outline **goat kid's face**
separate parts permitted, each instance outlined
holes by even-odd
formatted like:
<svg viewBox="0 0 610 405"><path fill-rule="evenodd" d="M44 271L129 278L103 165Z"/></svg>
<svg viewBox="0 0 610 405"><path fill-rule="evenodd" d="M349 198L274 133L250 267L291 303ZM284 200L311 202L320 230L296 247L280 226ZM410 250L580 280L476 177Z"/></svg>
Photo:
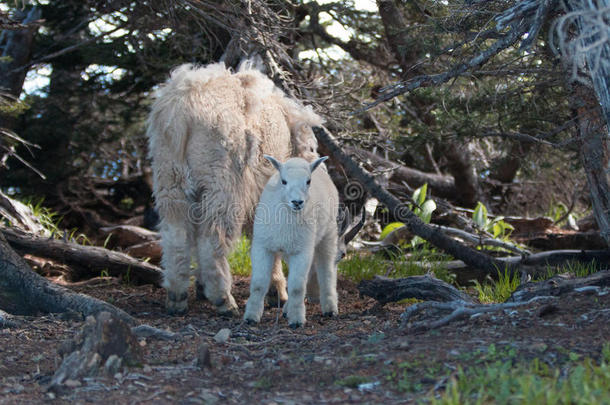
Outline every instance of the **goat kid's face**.
<svg viewBox="0 0 610 405"><path fill-rule="evenodd" d="M278 171L280 176L280 183L281 197L282 201L294 211L301 211L305 206L308 200L311 181L311 176L314 170L323 162L328 158L326 157L320 158L311 163L299 158L293 158L282 164L271 156L265 155L264 157L271 162Z"/></svg>

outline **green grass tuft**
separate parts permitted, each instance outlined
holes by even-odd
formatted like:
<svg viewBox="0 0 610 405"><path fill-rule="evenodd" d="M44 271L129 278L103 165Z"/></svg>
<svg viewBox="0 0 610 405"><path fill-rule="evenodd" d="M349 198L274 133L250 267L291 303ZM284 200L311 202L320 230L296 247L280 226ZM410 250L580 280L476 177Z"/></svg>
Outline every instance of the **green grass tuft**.
<svg viewBox="0 0 610 405"><path fill-rule="evenodd" d="M535 358L529 365L514 365L511 361L494 363L485 367L470 368L466 370L459 367L455 376L450 379L446 390L439 399L431 398L429 403L446 405L491 403L499 404L609 404L608 395L610 388L610 365L603 361L599 366L589 359L571 364L566 375L561 375L560 369L551 369L544 363Z"/></svg>
<svg viewBox="0 0 610 405"><path fill-rule="evenodd" d="M246 236L242 236L238 241L230 255L228 256L228 260L232 273L236 275L245 276L249 276L251 273L251 266L250 251L251 245L250 241Z"/></svg>
<svg viewBox="0 0 610 405"><path fill-rule="evenodd" d="M372 279L375 275L379 275L397 278L426 274L429 271L421 265L424 263L434 263L430 270L434 273L437 278L447 282L452 282L454 277L446 268L443 264L447 257L430 250L416 250L408 259L401 255L394 255L390 258L377 254L358 253L350 256L339 263L339 272L346 277L357 283L363 280L367 280Z"/></svg>
<svg viewBox="0 0 610 405"><path fill-rule="evenodd" d="M474 287L478 294L478 298L481 303L492 303L505 302L519 285L520 279L518 274L514 274L511 276L505 269L504 273L498 272L498 280L494 280L490 279L482 284L475 280L474 281Z"/></svg>

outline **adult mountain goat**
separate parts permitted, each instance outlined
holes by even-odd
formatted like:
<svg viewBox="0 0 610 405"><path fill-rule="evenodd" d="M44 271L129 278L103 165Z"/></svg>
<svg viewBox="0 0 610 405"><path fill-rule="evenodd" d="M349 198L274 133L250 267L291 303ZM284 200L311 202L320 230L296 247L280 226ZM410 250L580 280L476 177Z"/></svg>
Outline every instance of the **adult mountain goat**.
<svg viewBox="0 0 610 405"><path fill-rule="evenodd" d="M170 314L181 314L186 312L192 248L196 249L199 267L196 276L206 298L216 305L220 313L236 315L237 305L231 293L232 278L226 256L236 239L240 236L244 225L250 222L261 192L273 170L270 164L263 158L263 154L271 154L283 160L291 156L298 156L310 160L317 158L317 146L311 127L322 124L322 119L310 109L285 96L264 74L247 66L236 73L227 70L221 62L203 67L183 65L176 68L167 82L160 88L148 121L149 152L152 162L155 205L161 218L160 229L162 239L164 278L163 285L167 291L166 307ZM273 260L273 281L282 299L286 298L286 282L281 271L281 262L279 256Z"/></svg>
<svg viewBox="0 0 610 405"><path fill-rule="evenodd" d="M322 311L325 316L335 316L338 311L338 300L336 287L337 277L336 263L337 258L338 229L336 220L339 204L338 192L326 170L317 168L327 157L320 158L311 163L301 158L292 158L283 164L270 156L266 156L273 164L277 171L269 180L263 192L255 214L251 255L252 263L252 277L249 296L244 317L247 322L259 322L263 312L263 301L269 287L274 259L280 253L289 265L288 286L288 300L283 308L292 329L305 324L305 306L304 302L307 283L310 277L310 271L315 271L319 288L319 298Z"/></svg>

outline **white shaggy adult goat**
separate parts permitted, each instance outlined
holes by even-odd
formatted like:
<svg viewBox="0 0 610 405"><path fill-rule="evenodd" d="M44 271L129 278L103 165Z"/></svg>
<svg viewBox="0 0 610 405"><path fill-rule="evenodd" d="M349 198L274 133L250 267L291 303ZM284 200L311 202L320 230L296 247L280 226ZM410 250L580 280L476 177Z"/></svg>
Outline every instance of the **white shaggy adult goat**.
<svg viewBox="0 0 610 405"><path fill-rule="evenodd" d="M270 156L265 156L273 164L277 171L269 180L262 193L260 201L256 209L251 253L252 265L252 275L249 298L247 302L244 318L249 323L259 322L263 312L264 298L269 287L274 259L280 253L289 265L288 286L288 300L283 309L291 327L295 328L305 324L305 306L304 301L307 284L311 272L315 271L319 289L319 298L322 311L325 316L335 316L338 311L338 300L336 288L337 275L336 266L338 237L337 216L339 202L337 189L325 169L315 170L327 157L322 157L310 163L300 158L291 158L283 164Z"/></svg>
<svg viewBox="0 0 610 405"><path fill-rule="evenodd" d="M247 65L234 74L219 63L201 67L186 65L177 67L159 91L148 121L149 152L152 162L155 205L161 218L160 229L162 239L164 278L163 285L167 291L166 307L170 314L181 314L187 311L187 292L190 276L191 248L196 249L199 266L196 276L206 298L216 305L220 313L237 315L237 305L231 293L232 278L226 257L234 242L241 234L244 225L250 222L261 192L273 170L263 157L263 153L272 154L281 159L298 156L311 160L317 157L317 143L310 127L322 124L322 119L312 110L287 97L265 75ZM286 300L286 282L281 270L281 258L271 258L274 284L282 300Z"/></svg>

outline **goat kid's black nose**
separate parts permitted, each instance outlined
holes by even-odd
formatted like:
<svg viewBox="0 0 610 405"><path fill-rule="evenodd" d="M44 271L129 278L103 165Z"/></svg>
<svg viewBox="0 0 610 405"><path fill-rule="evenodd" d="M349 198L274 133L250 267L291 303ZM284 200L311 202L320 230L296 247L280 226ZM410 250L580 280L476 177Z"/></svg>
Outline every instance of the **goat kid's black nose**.
<svg viewBox="0 0 610 405"><path fill-rule="evenodd" d="M294 206L298 206L297 207L302 205L303 204L303 200L292 200L291 202Z"/></svg>

